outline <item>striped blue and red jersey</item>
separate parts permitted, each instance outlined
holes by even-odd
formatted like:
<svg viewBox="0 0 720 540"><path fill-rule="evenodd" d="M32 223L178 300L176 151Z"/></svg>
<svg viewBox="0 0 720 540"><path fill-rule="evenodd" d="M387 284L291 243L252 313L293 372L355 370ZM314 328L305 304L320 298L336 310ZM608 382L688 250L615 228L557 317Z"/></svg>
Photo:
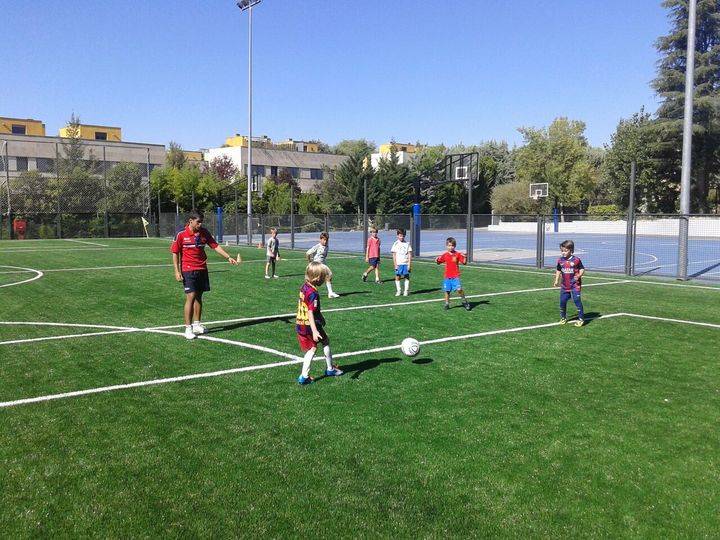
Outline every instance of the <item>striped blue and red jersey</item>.
<svg viewBox="0 0 720 540"><path fill-rule="evenodd" d="M580 271L584 269L583 262L577 257L573 255L567 258L563 257L558 258L556 270L562 273L561 286L561 290L565 292L580 292L581 288L581 277L578 275Z"/></svg>
<svg viewBox="0 0 720 540"><path fill-rule="evenodd" d="M296 332L301 335L312 335L312 331L309 319L309 312L312 310L317 327L323 326L325 322L320 310L320 299L318 291L312 284L305 282L301 288L299 294L298 307L296 321Z"/></svg>

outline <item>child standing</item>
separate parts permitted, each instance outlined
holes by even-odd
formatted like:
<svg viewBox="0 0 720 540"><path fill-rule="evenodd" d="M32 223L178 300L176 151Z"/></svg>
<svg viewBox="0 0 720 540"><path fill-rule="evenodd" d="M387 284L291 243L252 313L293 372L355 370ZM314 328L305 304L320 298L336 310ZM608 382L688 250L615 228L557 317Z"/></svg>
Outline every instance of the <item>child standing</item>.
<svg viewBox="0 0 720 540"><path fill-rule="evenodd" d="M297 338L301 349L304 353L304 359L301 374L298 378L298 383L302 385L313 383L314 379L309 374L311 363L317 348L317 343L322 343L326 362L325 376L339 376L343 374L342 370L332 363L332 356L329 339L324 329L325 322L320 309L320 297L317 289L323 282L327 282L329 268L320 262L310 262L306 269L304 283L300 289L296 323Z"/></svg>
<svg viewBox="0 0 720 540"><path fill-rule="evenodd" d="M435 259L438 265L445 264L443 288L445 292L445 300L444 309L448 311L449 307L450 293L457 291L461 298L464 308L468 311L472 310L465 296L460 279L459 264L467 265L467 259L463 253L456 251L456 239L450 236L446 241L446 252Z"/></svg>
<svg viewBox="0 0 720 540"><path fill-rule="evenodd" d="M265 278L268 279L272 276L268 273L271 268L273 278L277 278L279 277L276 273L276 261L280 259L279 252L279 240L277 237L277 229L273 227L270 231L271 236L267 244L266 255L267 253L267 260L265 270Z"/></svg>
<svg viewBox="0 0 720 540"><path fill-rule="evenodd" d="M323 265L326 270L326 284L328 292L328 298L337 298L341 295L335 293L332 288L332 273L325 263L329 249L328 245L329 239L328 233L324 232L320 234L319 243L314 246L307 251L306 255L308 262L317 262Z"/></svg>
<svg viewBox="0 0 720 540"><path fill-rule="evenodd" d="M378 231L376 227L372 227L370 231L371 235L368 239L366 250L365 259L369 266L363 274L362 277L363 282L367 281L368 274L374 269L375 273L375 284L381 284L379 273L380 255L380 249L381 241L378 237Z"/></svg>
<svg viewBox="0 0 720 540"><path fill-rule="evenodd" d="M554 286L560 286L560 306L561 324L567 324L566 308L568 300L572 298L578 310L578 319L575 323L575 326L580 327L584 325L584 312L581 297L581 281L585 271L582 261L578 257L574 256L574 242L570 240L566 240L560 244L561 256L558 260L555 275Z"/></svg>
<svg viewBox="0 0 720 540"><path fill-rule="evenodd" d="M397 229L397 239L394 243L391 249L395 271L396 296L401 296L401 280L405 279L404 296L409 296L410 277L412 256L412 248L409 243L405 241L405 229Z"/></svg>
<svg viewBox="0 0 720 540"><path fill-rule="evenodd" d="M217 243L208 230L202 227L204 214L194 211L189 214L186 228L177 234L171 248L176 280L183 282L186 297L184 308L185 335L186 339L195 339L197 334L204 334L207 330L201 323L203 293L210 290L209 280L205 250L206 245L228 260L229 264L236 265L240 260L232 257Z"/></svg>

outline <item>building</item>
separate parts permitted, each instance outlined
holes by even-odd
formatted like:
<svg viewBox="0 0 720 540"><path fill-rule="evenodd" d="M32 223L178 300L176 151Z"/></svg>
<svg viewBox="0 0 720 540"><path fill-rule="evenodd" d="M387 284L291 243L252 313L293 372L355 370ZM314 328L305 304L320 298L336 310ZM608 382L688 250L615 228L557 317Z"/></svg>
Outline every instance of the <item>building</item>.
<svg viewBox="0 0 720 540"><path fill-rule="evenodd" d="M287 170L293 178L297 179L301 191L311 191L315 189L319 182L327 178L327 172L335 169L346 160L347 156L314 152L302 152L294 150L283 150L268 148L253 148L253 176L263 178L278 176L283 169ZM205 160L210 161L219 156L229 156L240 171L247 171L247 147L237 146L233 147L210 148L205 153Z"/></svg>
<svg viewBox="0 0 720 540"><path fill-rule="evenodd" d="M226 138L225 146L230 147L248 147L248 137L240 134L234 134L236 135ZM265 135L261 136L252 138L253 146L257 145L259 147L272 145L272 140Z"/></svg>
<svg viewBox="0 0 720 540"><path fill-rule="evenodd" d="M296 141L292 139L288 139L275 144L279 149L283 149L292 150L299 152L304 152L319 153L319 144L315 142L303 141Z"/></svg>
<svg viewBox="0 0 720 540"><path fill-rule="evenodd" d="M40 136L45 136L45 124L39 120L31 119L24 119L5 117L0 117L0 135L8 134Z"/></svg>
<svg viewBox="0 0 720 540"><path fill-rule="evenodd" d="M121 142L122 138L121 127L106 126L83 124L78 125L78 132L77 137L84 140L110 141L117 142ZM72 129L69 125L59 130L59 136L62 138L70 138L73 136Z"/></svg>
<svg viewBox="0 0 720 540"><path fill-rule="evenodd" d="M397 155L398 163L403 164L409 163L413 156L418 150L417 145L406 143L401 143L392 142L380 145L379 152L370 155L370 163L373 169L377 169L381 159L389 159L393 149Z"/></svg>
<svg viewBox="0 0 720 540"><path fill-rule="evenodd" d="M187 162L201 162L205 159L202 151L196 151L182 150L183 154Z"/></svg>

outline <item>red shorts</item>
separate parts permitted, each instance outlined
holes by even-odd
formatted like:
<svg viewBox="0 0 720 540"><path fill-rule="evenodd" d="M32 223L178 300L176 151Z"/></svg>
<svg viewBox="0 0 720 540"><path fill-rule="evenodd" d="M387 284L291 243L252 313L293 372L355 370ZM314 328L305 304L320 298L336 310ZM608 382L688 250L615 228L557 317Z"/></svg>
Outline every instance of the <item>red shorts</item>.
<svg viewBox="0 0 720 540"><path fill-rule="evenodd" d="M297 334L297 337L300 348L304 353L313 348L316 348L318 344L313 339L312 335ZM322 327L319 327L318 330L321 336L321 342L325 343L328 339L327 335Z"/></svg>

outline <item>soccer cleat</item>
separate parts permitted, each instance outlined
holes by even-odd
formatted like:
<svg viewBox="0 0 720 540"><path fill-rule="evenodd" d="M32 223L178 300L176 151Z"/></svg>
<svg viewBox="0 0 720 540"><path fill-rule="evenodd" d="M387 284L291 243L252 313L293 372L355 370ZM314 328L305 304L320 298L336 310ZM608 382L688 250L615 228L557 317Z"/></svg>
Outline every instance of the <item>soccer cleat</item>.
<svg viewBox="0 0 720 540"><path fill-rule="evenodd" d="M310 376L307 377L299 376L297 380L299 385L305 385L310 384L314 382L314 378Z"/></svg>
<svg viewBox="0 0 720 540"><path fill-rule="evenodd" d="M399 291L397 291L395 295L397 297L401 296L401 292Z"/></svg>
<svg viewBox="0 0 720 540"><path fill-rule="evenodd" d="M407 296L409 295L409 291L407 290L405 290L405 293L404 291L403 296Z"/></svg>
<svg viewBox="0 0 720 540"><path fill-rule="evenodd" d="M567 319L565 318L561 318L559 322L559 324L564 325L567 323Z"/></svg>
<svg viewBox="0 0 720 540"><path fill-rule="evenodd" d="M270 279L270 276L269 275L265 275L264 278L266 279Z"/></svg>
<svg viewBox="0 0 720 540"><path fill-rule="evenodd" d="M207 330L205 326L199 323L193 323L192 328L192 332L197 335L202 334L206 334Z"/></svg>
<svg viewBox="0 0 720 540"><path fill-rule="evenodd" d="M196 335L193 331L193 327L186 327L184 333L184 337L189 340L196 339Z"/></svg>
<svg viewBox="0 0 720 540"><path fill-rule="evenodd" d="M444 310L446 310L446 311L450 309L449 303L445 303L444 306Z"/></svg>
<svg viewBox="0 0 720 540"><path fill-rule="evenodd" d="M375 284L380 285L382 282L379 280L375 280Z"/></svg>
<svg viewBox="0 0 720 540"><path fill-rule="evenodd" d="M466 311L471 311L472 308L468 302L464 302L463 305Z"/></svg>
<svg viewBox="0 0 720 540"><path fill-rule="evenodd" d="M339 298L340 296L339 294L332 292L333 293L328 293L328 298Z"/></svg>
<svg viewBox="0 0 720 540"><path fill-rule="evenodd" d="M345 373L341 370L335 365L334 365L332 370L325 370L325 375L329 377L333 377L340 376L344 374Z"/></svg>
<svg viewBox="0 0 720 540"><path fill-rule="evenodd" d="M585 322L583 319L579 319L573 324L577 327L581 327L584 326Z"/></svg>
<svg viewBox="0 0 720 540"><path fill-rule="evenodd" d="M276 274L275 273L272 277L275 279L277 279L280 277Z"/></svg>
<svg viewBox="0 0 720 540"><path fill-rule="evenodd" d="M365 282L367 281L367 276L368 278L367 274L363 273L362 276L362 281Z"/></svg>

